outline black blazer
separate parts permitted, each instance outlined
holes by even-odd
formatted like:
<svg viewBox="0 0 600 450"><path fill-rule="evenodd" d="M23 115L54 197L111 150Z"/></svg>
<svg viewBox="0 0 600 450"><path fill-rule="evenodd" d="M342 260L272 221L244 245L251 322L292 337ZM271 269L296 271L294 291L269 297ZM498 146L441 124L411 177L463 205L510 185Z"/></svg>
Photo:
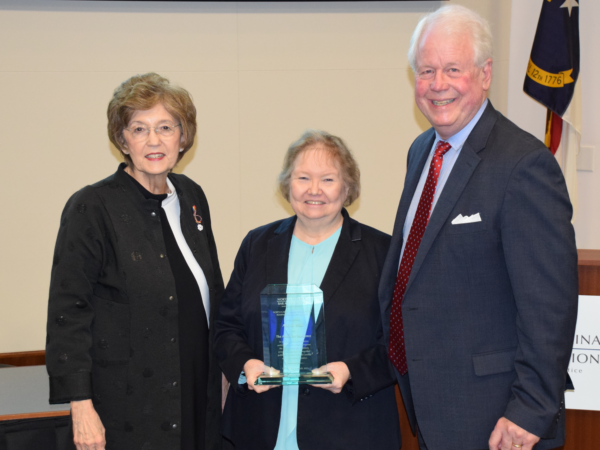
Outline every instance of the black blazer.
<svg viewBox="0 0 600 450"><path fill-rule="evenodd" d="M178 306L175 285L165 248L157 201L145 198L121 165L116 173L104 180L80 190L69 199L62 214L52 269L48 312L46 362L50 378L50 403L64 403L74 400L91 399L106 429L107 449L127 450L145 448L180 450L180 435L177 425L181 423L180 391L172 383L180 379L179 348L170 338L178 335ZM169 178L175 187L180 201L182 231L205 275L210 291L210 323L213 323L223 289L223 285L206 197L199 185L182 175L170 174ZM221 449L220 425L221 407L221 373L211 353L208 382L208 406L206 428L206 449ZM203 220L204 230L198 230L192 211L193 204Z"/></svg>
<svg viewBox="0 0 600 450"><path fill-rule="evenodd" d="M300 450L337 449L398 449L400 445L399 423L394 391L394 377L383 340L377 291L381 270L390 241L390 236L352 220L343 209L344 220L340 237L320 288L324 293L328 362L343 361L348 365L352 378L341 393L336 395L322 389L301 384L299 391L297 437ZM225 292L215 326L215 352L225 375L231 384L226 402L223 419L223 435L235 443L236 450L272 450L275 446L279 426L282 390L278 388L259 394L248 390L246 385L238 385L238 378L249 358L263 360L260 293L268 284L287 283L288 258L296 216L252 230L245 238L238 253L233 272Z"/></svg>
<svg viewBox="0 0 600 450"><path fill-rule="evenodd" d="M417 253L402 305L408 374L397 377L411 423L417 422L429 450L443 450L487 448L489 437L497 421L503 416L542 439L535 449L560 447L564 440L564 393L577 313L578 287L577 260L574 232L571 223L572 210L562 173L554 157L541 142L509 121L489 104L464 145L434 209ZM399 206L391 245L382 276L380 295L385 334L389 337L389 316L403 238L403 228L409 206L435 138L431 128L417 138L409 150L407 174ZM464 224L451 224L458 215L470 216L478 213L482 221Z"/></svg>

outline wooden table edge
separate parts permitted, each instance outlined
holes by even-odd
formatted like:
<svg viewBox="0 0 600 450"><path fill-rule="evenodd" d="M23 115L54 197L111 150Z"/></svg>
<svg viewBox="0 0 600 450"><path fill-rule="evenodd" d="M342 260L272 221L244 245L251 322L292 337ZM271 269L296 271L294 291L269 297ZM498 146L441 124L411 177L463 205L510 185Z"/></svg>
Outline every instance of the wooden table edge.
<svg viewBox="0 0 600 450"><path fill-rule="evenodd" d="M46 418L67 416L70 415L70 410L66 410L64 411L55 411L32 413L12 414L4 415L0 416L0 421L19 420L25 419Z"/></svg>
<svg viewBox="0 0 600 450"><path fill-rule="evenodd" d="M600 250L593 249L578 249L578 266L600 266Z"/></svg>

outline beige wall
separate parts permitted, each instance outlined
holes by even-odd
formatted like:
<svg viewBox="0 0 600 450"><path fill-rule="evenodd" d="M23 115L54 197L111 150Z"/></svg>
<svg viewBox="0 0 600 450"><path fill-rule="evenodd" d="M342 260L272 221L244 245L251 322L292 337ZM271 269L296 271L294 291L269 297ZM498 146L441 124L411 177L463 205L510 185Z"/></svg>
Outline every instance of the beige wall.
<svg viewBox="0 0 600 450"><path fill-rule="evenodd" d="M0 276L0 353L44 348L47 296L52 255L62 207L73 192L112 173L120 160L106 137L105 110L113 89L132 74L155 71L190 90L197 106L199 127L197 143L177 169L202 184L209 198L223 273L227 281L240 241L249 229L289 215L289 209L275 193L275 181L286 147L307 127L321 128L343 137L354 151L362 170L363 196L350 210L354 218L390 233L405 174L406 153L412 140L429 126L413 104L411 75L406 59L409 37L420 16L444 2L422 2L242 3L71 2L34 0L0 1L0 85L3 169L0 188L4 195ZM505 113L507 100L510 0L463 0L454 2L475 8L491 21L496 39L495 77L490 98Z"/></svg>

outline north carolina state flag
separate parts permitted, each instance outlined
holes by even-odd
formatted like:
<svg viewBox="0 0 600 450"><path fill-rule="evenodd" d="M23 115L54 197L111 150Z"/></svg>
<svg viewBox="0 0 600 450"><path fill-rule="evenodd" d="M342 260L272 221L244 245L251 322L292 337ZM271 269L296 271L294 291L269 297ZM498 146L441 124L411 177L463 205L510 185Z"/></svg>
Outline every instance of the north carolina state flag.
<svg viewBox="0 0 600 450"><path fill-rule="evenodd" d="M572 203L575 209L577 194L576 161L581 135L581 97L578 82L580 66L579 25L579 0L542 0L542 7L524 83L524 92L547 108L545 144L556 157L564 173Z"/></svg>

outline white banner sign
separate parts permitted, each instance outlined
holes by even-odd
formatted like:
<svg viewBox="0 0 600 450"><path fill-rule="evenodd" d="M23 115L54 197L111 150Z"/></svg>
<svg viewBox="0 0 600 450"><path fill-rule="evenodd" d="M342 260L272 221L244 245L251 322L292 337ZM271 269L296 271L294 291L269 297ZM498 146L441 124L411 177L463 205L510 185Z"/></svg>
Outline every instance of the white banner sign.
<svg viewBox="0 0 600 450"><path fill-rule="evenodd" d="M566 409L600 410L600 389L599 385L600 375L600 296L579 296L578 317L574 342L568 371L575 387L575 391L567 391L565 395Z"/></svg>

